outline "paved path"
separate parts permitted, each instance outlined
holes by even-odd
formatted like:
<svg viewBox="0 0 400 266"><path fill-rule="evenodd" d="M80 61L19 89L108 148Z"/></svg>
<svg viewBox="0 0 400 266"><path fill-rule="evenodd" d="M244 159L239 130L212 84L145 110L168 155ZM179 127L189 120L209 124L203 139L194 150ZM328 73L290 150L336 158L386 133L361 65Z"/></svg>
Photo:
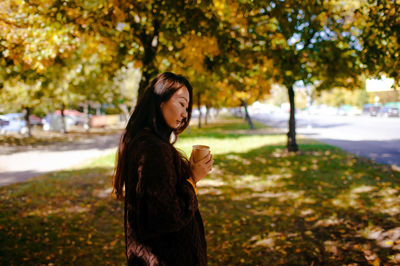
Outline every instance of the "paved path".
<svg viewBox="0 0 400 266"><path fill-rule="evenodd" d="M83 163L93 158L98 157L116 150L117 145L121 134L114 134L112 135L100 136L77 141L72 143L60 143L48 146L25 151L21 151L10 153L4 148L0 154L0 186L4 186L10 184L24 181L30 178L46 173L66 169Z"/></svg>

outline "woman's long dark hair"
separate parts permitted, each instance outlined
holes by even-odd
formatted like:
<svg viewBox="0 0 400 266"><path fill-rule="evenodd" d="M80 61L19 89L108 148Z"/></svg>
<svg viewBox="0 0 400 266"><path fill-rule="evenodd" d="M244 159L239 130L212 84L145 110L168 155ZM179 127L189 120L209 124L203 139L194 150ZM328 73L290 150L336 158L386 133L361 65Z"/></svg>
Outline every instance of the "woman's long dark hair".
<svg viewBox="0 0 400 266"><path fill-rule="evenodd" d="M118 199L124 199L124 193L123 191L129 155L127 154L128 146L132 143L139 132L145 128L148 128L166 142L170 142L171 135L173 135L175 143L178 135L184 131L189 124L191 118L192 106L192 88L189 82L185 77L169 72L165 72L155 77L145 90L143 96L139 99L135 108L129 120L125 130L121 137L118 149L117 158L113 181L113 192ZM171 98L174 93L182 87L186 87L189 93L189 101L187 118L183 120L180 126L175 129L170 128L167 124L164 118L160 107L161 103L166 102Z"/></svg>

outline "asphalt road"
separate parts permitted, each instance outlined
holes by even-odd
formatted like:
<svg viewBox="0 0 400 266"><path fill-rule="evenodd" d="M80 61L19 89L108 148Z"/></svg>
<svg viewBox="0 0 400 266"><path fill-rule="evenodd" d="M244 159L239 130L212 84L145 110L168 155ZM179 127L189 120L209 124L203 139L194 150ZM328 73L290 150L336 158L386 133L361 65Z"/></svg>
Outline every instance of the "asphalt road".
<svg viewBox="0 0 400 266"><path fill-rule="evenodd" d="M400 118L371 117L369 116L347 116L314 114L310 115L306 113L296 113L296 126L297 134L304 135L341 148L354 154L372 159L377 162L388 164L400 170ZM264 123L270 126L281 128L287 132L289 113L272 113L270 114L254 114L253 116L256 120Z"/></svg>
<svg viewBox="0 0 400 266"><path fill-rule="evenodd" d="M15 152L7 152L5 149L0 152L0 186L3 186L14 183L22 182L28 179L45 173L67 169L81 164L87 161L111 152L115 151L121 134L113 134L80 140L72 143L58 143L50 146Z"/></svg>

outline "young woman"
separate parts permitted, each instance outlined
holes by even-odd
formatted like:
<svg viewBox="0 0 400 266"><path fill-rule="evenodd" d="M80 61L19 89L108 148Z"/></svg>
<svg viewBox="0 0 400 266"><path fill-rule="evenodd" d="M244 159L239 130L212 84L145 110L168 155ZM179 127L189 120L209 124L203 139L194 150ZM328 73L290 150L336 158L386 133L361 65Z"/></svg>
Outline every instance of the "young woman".
<svg viewBox="0 0 400 266"><path fill-rule="evenodd" d="M167 72L156 77L146 89L143 96L138 102L129 120L119 145L117 163L114 178L114 191L118 199L125 199L124 217L127 265L207 265L206 244L202 219L198 208L196 183L211 171L213 163L212 155L208 154L205 158L197 162L193 161L192 157L188 160L174 148L173 144L179 134L185 130L190 121L192 108L192 88L187 79L182 76Z"/></svg>

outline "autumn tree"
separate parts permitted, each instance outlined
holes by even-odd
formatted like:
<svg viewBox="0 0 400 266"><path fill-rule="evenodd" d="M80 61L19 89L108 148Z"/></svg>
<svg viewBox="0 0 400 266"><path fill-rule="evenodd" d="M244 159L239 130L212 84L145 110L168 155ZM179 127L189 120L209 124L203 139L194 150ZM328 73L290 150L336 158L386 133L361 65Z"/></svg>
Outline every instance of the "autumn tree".
<svg viewBox="0 0 400 266"><path fill-rule="evenodd" d="M25 118L29 118L30 110L40 104L45 93L42 88L43 74L48 67L56 60L68 55L71 50L71 34L68 26L59 24L55 25L51 23L50 19L43 14L46 9L45 3L40 3L31 4L9 0L7 1L2 1L0 10L0 27L1 51L0 66L2 75L0 79L2 94L1 100L3 104L13 103L15 111L25 109L27 114ZM29 119L27 119L28 128L30 128Z"/></svg>
<svg viewBox="0 0 400 266"><path fill-rule="evenodd" d="M116 51L112 42L100 33L106 32L106 27L95 23L99 17L103 17L104 2L88 3L80 6L80 2L46 1L26 1L18 2L10 0L1 3L0 24L1 31L0 36L2 40L0 64L3 74L0 81L3 86L6 81L13 80L20 84L40 84L34 91L28 87L24 86L28 93L18 93L19 102L29 103L29 108L34 107L34 103L49 104L62 110L69 105L91 102L102 102L107 99L118 97L118 91L113 89L110 82L119 65L114 62ZM10 90L3 89L3 99L9 99L14 97Z"/></svg>
<svg viewBox="0 0 400 266"><path fill-rule="evenodd" d="M169 1L154 0L150 1L118 1L111 5L108 12L111 16L110 26L109 31L116 27L115 40L118 44L118 57L115 58L121 66L133 61L136 61L136 67L140 67L141 71L141 77L138 95L142 95L144 89L152 78L159 72L164 59L168 57L173 53L177 53L187 45L181 41L184 35L191 32L207 35L209 31L210 27L214 27L215 21L212 13L207 12L211 5L211 1L203 1L198 4L194 1Z"/></svg>
<svg viewBox="0 0 400 266"><path fill-rule="evenodd" d="M194 30L182 37L177 44L178 51L167 57L169 64L163 69L183 74L185 76L189 79L193 87L194 104L198 108L199 114L199 127L201 127L201 117L202 119L201 106L206 105L211 106L214 101L210 98L216 90L215 83L217 79L216 74L211 71L208 67L207 62L220 54L220 51L217 37L204 35L199 32L197 34Z"/></svg>
<svg viewBox="0 0 400 266"><path fill-rule="evenodd" d="M25 112L25 119L28 130L27 133L28 136L32 136L31 131L31 124L29 118L35 108L40 104L43 99L43 96L41 88L41 82L39 79L31 80L27 80L23 81L19 79L9 79L3 83L3 87L1 88L0 101L3 108L12 112L18 112L22 110Z"/></svg>
<svg viewBox="0 0 400 266"><path fill-rule="evenodd" d="M400 86L400 5L400 1L390 0L369 0L367 1L363 1L363 5L357 10L356 14L359 18L359 27L361 31L360 39L362 48L362 60L366 67L367 73L371 76L378 77L385 73L389 77L394 78L398 86Z"/></svg>
<svg viewBox="0 0 400 266"><path fill-rule="evenodd" d="M206 53L202 61L204 69L203 72L206 77L202 83L203 93L206 97L204 102L206 106L242 106L247 110L247 105L264 96L269 92L269 71L266 71L265 64L264 55L252 49L251 43L247 35L247 10L242 10L240 5L237 1L225 0L216 0L211 11L219 23L211 34L216 39L218 47L218 52L211 55ZM253 124L247 112L246 119L252 129Z"/></svg>
<svg viewBox="0 0 400 266"><path fill-rule="evenodd" d="M254 129L254 125L252 121L251 117L248 111L248 106L255 102L255 101L262 100L269 94L271 87L271 79L268 75L268 67L261 63L250 62L248 67L252 67L247 69L239 68L240 70L236 72L232 72L228 79L228 83L233 84L233 92L232 99L237 102L237 105L243 107L245 115L245 119L249 125L250 129Z"/></svg>
<svg viewBox="0 0 400 266"><path fill-rule="evenodd" d="M326 0L318 1L280 1L273 0L250 2L243 7L250 9L248 18L250 31L254 37L252 42L257 49L263 49L267 57L274 61L274 80L287 88L290 105L290 115L287 147L289 151L298 151L298 146L296 141L295 120L295 93L293 87L295 83L301 81L305 85L311 84L326 89L339 85L350 84L356 80L358 72L357 53L350 23L352 18L345 15L350 1L339 2Z"/></svg>

